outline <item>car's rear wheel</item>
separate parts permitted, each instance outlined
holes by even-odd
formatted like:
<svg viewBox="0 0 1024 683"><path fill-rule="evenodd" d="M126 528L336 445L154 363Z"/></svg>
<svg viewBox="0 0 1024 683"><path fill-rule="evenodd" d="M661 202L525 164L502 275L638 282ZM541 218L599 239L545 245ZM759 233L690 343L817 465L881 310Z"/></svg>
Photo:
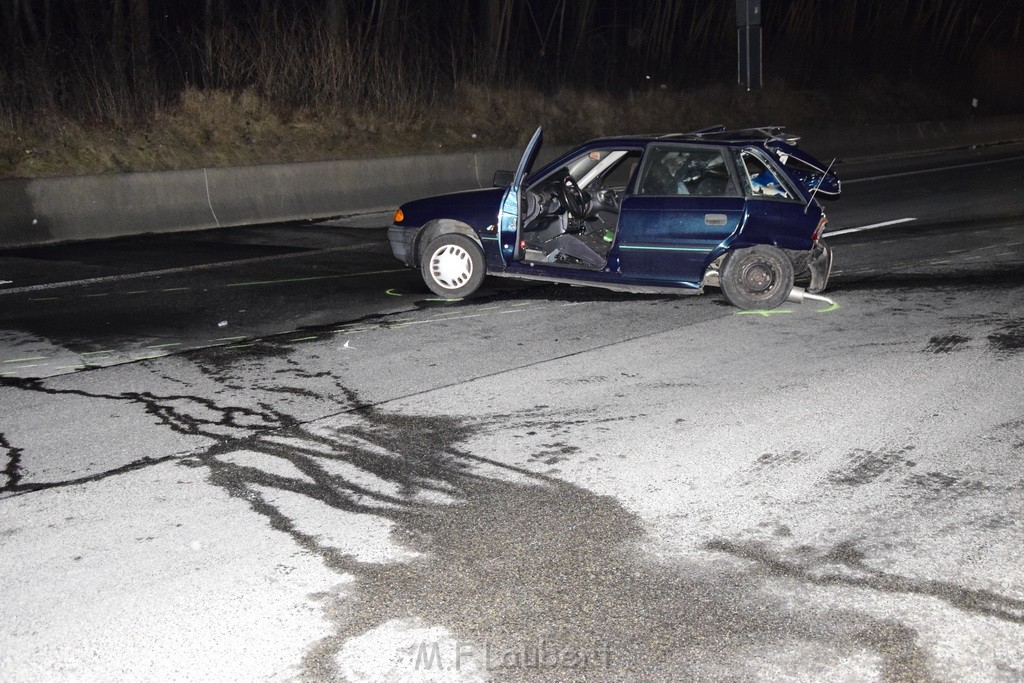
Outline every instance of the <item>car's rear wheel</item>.
<svg viewBox="0 0 1024 683"><path fill-rule="evenodd" d="M471 238L460 234L451 233L441 235L430 242L423 252L421 263L421 273L428 287L437 295L447 298L460 298L468 296L477 290L484 280L486 266L482 250Z"/></svg>
<svg viewBox="0 0 1024 683"><path fill-rule="evenodd" d="M780 249L767 245L758 245L730 253L725 260L720 277L722 290L729 302L738 307L749 310L768 310L776 308L787 299L793 287L794 279L793 265L789 257Z"/></svg>

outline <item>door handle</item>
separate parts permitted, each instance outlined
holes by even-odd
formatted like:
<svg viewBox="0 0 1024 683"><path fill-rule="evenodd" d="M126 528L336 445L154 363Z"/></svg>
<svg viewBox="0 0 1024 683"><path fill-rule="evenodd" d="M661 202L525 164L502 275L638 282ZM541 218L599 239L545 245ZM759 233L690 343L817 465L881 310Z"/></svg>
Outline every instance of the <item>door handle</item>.
<svg viewBox="0 0 1024 683"><path fill-rule="evenodd" d="M707 226L725 226L728 221L726 214L710 213L705 215L704 219Z"/></svg>

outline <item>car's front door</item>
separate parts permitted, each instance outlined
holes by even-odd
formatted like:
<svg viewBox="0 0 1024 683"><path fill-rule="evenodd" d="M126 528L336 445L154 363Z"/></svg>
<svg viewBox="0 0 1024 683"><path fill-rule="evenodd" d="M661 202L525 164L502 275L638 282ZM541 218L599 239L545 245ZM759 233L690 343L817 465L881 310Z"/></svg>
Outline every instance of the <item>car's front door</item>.
<svg viewBox="0 0 1024 683"><path fill-rule="evenodd" d="M542 128L538 127L525 150L511 184L504 194L500 205L498 217L500 252L502 260L506 265L522 259L522 251L520 247L520 232L522 225L522 201L524 180L531 170L542 142Z"/></svg>
<svg viewBox="0 0 1024 683"><path fill-rule="evenodd" d="M633 194L625 199L621 207L619 242L620 267L623 275L631 279L666 281L679 284L700 284L709 258L739 226L744 217L745 201L740 190L732 160L721 148L666 142L651 146L648 150Z"/></svg>

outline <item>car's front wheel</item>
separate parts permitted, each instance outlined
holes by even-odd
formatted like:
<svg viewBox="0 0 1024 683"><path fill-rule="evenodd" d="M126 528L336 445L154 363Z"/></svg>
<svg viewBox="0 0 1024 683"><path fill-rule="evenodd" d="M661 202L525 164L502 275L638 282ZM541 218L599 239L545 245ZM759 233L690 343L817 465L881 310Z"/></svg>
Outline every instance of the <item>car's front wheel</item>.
<svg viewBox="0 0 1024 683"><path fill-rule="evenodd" d="M428 287L437 295L447 298L462 298L470 295L480 287L484 279L486 266L482 250L471 238L460 234L451 233L441 235L430 242L425 249L421 261L421 273Z"/></svg>
<svg viewBox="0 0 1024 683"><path fill-rule="evenodd" d="M729 302L738 307L749 310L768 310L776 308L787 299L793 287L794 279L794 269L790 258L780 249L767 245L758 245L730 253L725 260L720 277L722 290Z"/></svg>

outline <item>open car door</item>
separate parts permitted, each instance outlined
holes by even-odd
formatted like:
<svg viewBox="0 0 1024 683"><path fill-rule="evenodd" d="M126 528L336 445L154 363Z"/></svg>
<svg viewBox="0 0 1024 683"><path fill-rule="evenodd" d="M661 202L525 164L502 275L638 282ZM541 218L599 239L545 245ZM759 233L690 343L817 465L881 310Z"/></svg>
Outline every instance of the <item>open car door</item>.
<svg viewBox="0 0 1024 683"><path fill-rule="evenodd" d="M526 177L532 169L542 142L542 127L538 127L526 148L511 184L503 196L500 206L498 217L500 252L502 260L506 265L524 258L520 244L520 232L522 224L523 202L523 186Z"/></svg>

